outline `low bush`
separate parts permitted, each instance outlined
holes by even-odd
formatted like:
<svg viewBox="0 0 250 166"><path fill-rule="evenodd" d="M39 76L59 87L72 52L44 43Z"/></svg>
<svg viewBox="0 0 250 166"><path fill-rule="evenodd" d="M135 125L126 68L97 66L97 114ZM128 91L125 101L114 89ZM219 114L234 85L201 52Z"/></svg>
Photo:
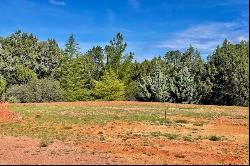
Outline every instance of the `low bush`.
<svg viewBox="0 0 250 166"><path fill-rule="evenodd" d="M214 135L213 135L209 137L209 140L212 141L217 141L221 140L221 137Z"/></svg>
<svg viewBox="0 0 250 166"><path fill-rule="evenodd" d="M7 89L6 94L6 101L11 102L24 102L22 103L29 102L43 102L60 101L63 99L61 87L60 89L60 84L57 80L49 79L45 78L47 79L37 79L33 80L27 84L23 85L14 85Z"/></svg>
<svg viewBox="0 0 250 166"><path fill-rule="evenodd" d="M0 102L2 98L2 95L6 87L6 82L4 78L0 75Z"/></svg>

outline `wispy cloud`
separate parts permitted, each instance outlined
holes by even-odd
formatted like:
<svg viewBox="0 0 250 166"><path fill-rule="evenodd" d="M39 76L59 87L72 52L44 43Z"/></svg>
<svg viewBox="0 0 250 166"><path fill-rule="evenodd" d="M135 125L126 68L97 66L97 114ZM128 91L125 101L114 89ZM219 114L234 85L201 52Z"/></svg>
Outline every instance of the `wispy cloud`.
<svg viewBox="0 0 250 166"><path fill-rule="evenodd" d="M140 6L139 0L128 0L128 3L130 6L131 7L134 9L138 9Z"/></svg>
<svg viewBox="0 0 250 166"><path fill-rule="evenodd" d="M54 5L63 6L67 5L66 4L63 0L49 0L50 3Z"/></svg>
<svg viewBox="0 0 250 166"><path fill-rule="evenodd" d="M217 23L211 23L195 25L188 28L182 31L176 33L170 34L168 39L163 41L161 41L154 46L158 48L175 49L184 49L191 45L197 48L203 55L212 53L212 52L216 46L222 43L225 38L232 42L240 42L238 41L248 39L249 33L246 29L241 27L242 24L240 24L237 22L221 22Z"/></svg>
<svg viewBox="0 0 250 166"><path fill-rule="evenodd" d="M116 17L115 12L111 9L107 9L106 12L107 16L106 19L107 17L107 22L109 26L112 26L114 24Z"/></svg>

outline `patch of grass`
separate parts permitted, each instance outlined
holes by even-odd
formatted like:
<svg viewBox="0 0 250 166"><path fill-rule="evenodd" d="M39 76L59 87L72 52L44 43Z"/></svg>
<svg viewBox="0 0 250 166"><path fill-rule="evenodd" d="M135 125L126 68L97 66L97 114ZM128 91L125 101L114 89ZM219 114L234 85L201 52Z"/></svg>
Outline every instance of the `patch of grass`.
<svg viewBox="0 0 250 166"><path fill-rule="evenodd" d="M152 135L150 136L157 137L162 136L162 134L159 130L158 132L153 132L149 133Z"/></svg>
<svg viewBox="0 0 250 166"><path fill-rule="evenodd" d="M198 135L198 136L193 139L195 140L200 140L205 139L200 135Z"/></svg>
<svg viewBox="0 0 250 166"><path fill-rule="evenodd" d="M186 120L182 119L178 119L173 122L178 123L183 123L185 124L190 123Z"/></svg>
<svg viewBox="0 0 250 166"><path fill-rule="evenodd" d="M64 126L64 129L67 130L72 129L72 126Z"/></svg>
<svg viewBox="0 0 250 166"><path fill-rule="evenodd" d="M248 119L248 116L244 115L237 115L232 118L233 119Z"/></svg>
<svg viewBox="0 0 250 166"><path fill-rule="evenodd" d="M173 123L168 119L165 120L165 119L156 114L141 114L140 112L136 112L138 113L127 115L123 115L122 120L125 120L131 123L132 122L137 122L135 121L143 122L147 122L160 125L168 124Z"/></svg>
<svg viewBox="0 0 250 166"><path fill-rule="evenodd" d="M49 141L47 140L41 140L39 145L40 149L42 147L48 147Z"/></svg>
<svg viewBox="0 0 250 166"><path fill-rule="evenodd" d="M178 134L166 133L162 133L159 131L157 132L153 132L149 133L152 135L150 136L156 137L160 137L161 136L166 137L171 140L174 140L178 138L180 136Z"/></svg>
<svg viewBox="0 0 250 166"><path fill-rule="evenodd" d="M193 142L193 140L191 136L184 136L182 137L184 141Z"/></svg>
<svg viewBox="0 0 250 166"><path fill-rule="evenodd" d="M224 112L219 112L221 113L215 112L202 112L186 111L179 111L174 114L176 115L180 115L184 117L189 117L198 118L213 119L215 117L227 116L230 115Z"/></svg>
<svg viewBox="0 0 250 166"><path fill-rule="evenodd" d="M166 133L168 134L164 134L164 136L171 140L176 139L180 136L178 134L174 134Z"/></svg>
<svg viewBox="0 0 250 166"><path fill-rule="evenodd" d="M208 139L211 141L220 141L221 139L221 137L220 136L212 135L213 136L209 136Z"/></svg>
<svg viewBox="0 0 250 166"><path fill-rule="evenodd" d="M239 119L244 119L248 117L248 115L240 114L236 114L237 111L231 111L231 107L218 107L209 108L201 106L191 107L180 105L173 105L149 103L144 104L137 102L139 103L131 103L130 105L124 104L114 105L116 106L104 105L100 106L96 105L69 105L48 105L44 104L34 105L16 105L10 104L8 107L22 116L22 121L15 123L10 123L6 124L0 123L0 136L26 136L34 138L49 140L57 139L62 141L79 140L77 141L87 140L91 137L83 133L83 130L71 130L73 125L74 126L81 129L86 124L92 126L99 125L103 125L109 122L117 121L122 121L131 124L138 122L154 125L160 125L171 126L180 128L187 123L193 124L193 126L202 126L208 122L197 122L193 123L183 120L187 117L198 118L208 119L212 119L215 117L227 116L229 118L237 117ZM167 133L153 132L150 136L157 137L165 137L169 139L184 139L180 135L172 133ZM144 138L145 134L130 134L129 137L137 137ZM171 121L171 119L176 117L180 117L175 121ZM165 110L167 115L167 120L164 119ZM218 110L222 111L213 111L213 109ZM189 139L184 137L187 141Z"/></svg>
<svg viewBox="0 0 250 166"><path fill-rule="evenodd" d="M195 122L194 121L193 126L202 126L208 122Z"/></svg>
<svg viewBox="0 0 250 166"><path fill-rule="evenodd" d="M105 139L103 135L100 135L99 141L100 140L101 141L105 141Z"/></svg>

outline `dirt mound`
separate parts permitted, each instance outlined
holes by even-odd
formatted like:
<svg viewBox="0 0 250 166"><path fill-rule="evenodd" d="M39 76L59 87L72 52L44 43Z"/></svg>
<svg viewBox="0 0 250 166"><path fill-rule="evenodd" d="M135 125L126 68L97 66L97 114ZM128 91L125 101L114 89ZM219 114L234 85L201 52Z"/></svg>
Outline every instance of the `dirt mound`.
<svg viewBox="0 0 250 166"><path fill-rule="evenodd" d="M9 110L8 109L6 104L0 104L0 123L2 122L6 122L15 121L19 119L20 119L18 115L15 113Z"/></svg>

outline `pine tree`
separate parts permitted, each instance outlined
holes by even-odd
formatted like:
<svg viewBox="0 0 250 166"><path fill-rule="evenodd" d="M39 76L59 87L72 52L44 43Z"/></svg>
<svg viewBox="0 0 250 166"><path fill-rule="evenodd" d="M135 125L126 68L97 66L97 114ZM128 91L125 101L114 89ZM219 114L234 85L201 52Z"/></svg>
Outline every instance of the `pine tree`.
<svg viewBox="0 0 250 166"><path fill-rule="evenodd" d="M92 99L91 94L92 96L92 91L91 91L89 83L93 77L94 73L94 62L89 59L90 58L85 56L83 57L78 57L71 60L67 63L62 66L60 81L61 85L65 92L65 99L68 101L75 101L88 100Z"/></svg>
<svg viewBox="0 0 250 166"><path fill-rule="evenodd" d="M170 78L170 87L171 101L173 101L179 103L194 103L195 101L195 97L196 87L195 83L194 78L189 71L189 70L187 67L183 67L177 71L174 71L174 73L173 77Z"/></svg>
<svg viewBox="0 0 250 166"><path fill-rule="evenodd" d="M72 58L77 57L80 53L79 48L80 50L79 45L76 41L73 34L72 33L69 37L69 38L65 45L65 49L64 51L66 55L68 58Z"/></svg>
<svg viewBox="0 0 250 166"><path fill-rule="evenodd" d="M102 81L94 81L94 86L95 84L94 91L94 95L96 99L106 100L110 101L111 100L124 100L124 94L125 88L124 84L120 81L115 73L111 70L106 70L101 80Z"/></svg>
<svg viewBox="0 0 250 166"><path fill-rule="evenodd" d="M217 47L213 54L209 57L208 68L211 80L213 84L212 91L210 97L210 101L212 104L235 105L248 105L249 93L249 56L248 58L249 52L249 43L245 41L240 42L240 44L232 44L227 40L225 39L222 45Z"/></svg>
<svg viewBox="0 0 250 166"><path fill-rule="evenodd" d="M143 100L150 101L159 101L164 102L169 100L169 85L167 76L163 74L163 73L160 68L160 67L156 62L156 70L146 77L146 79L142 78L141 82L139 82L140 91L139 94L139 98L142 98Z"/></svg>

